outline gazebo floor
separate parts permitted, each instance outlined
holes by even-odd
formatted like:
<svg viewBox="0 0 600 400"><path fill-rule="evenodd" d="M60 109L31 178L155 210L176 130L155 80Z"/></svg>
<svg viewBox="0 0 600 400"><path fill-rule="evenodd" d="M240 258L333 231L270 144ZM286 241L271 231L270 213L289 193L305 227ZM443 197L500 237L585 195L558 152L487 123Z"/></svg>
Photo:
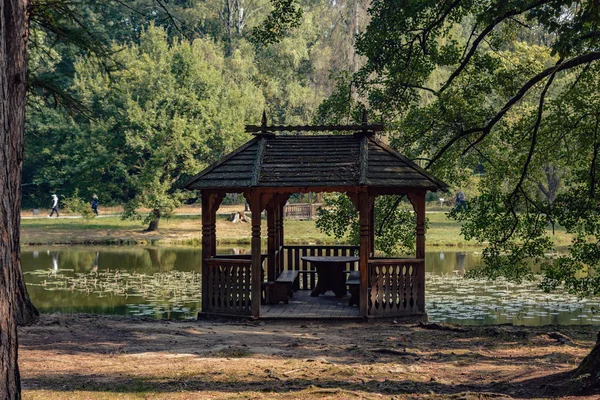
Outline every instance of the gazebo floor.
<svg viewBox="0 0 600 400"><path fill-rule="evenodd" d="M360 318L359 309L357 306L349 306L349 295L337 299L332 292L328 292L315 298L310 296L311 290L299 290L294 292L294 297L289 300L289 304L280 303L275 305L261 305L260 312L260 317L265 319L274 318L282 319L291 318L289 319L304 318L310 319L317 318Z"/></svg>

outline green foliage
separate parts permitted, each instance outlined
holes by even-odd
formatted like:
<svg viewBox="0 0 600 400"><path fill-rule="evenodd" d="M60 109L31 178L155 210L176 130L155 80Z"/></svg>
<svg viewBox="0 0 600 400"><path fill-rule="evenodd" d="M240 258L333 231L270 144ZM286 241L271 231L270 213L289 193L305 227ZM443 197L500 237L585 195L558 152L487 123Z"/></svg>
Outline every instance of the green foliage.
<svg viewBox="0 0 600 400"><path fill-rule="evenodd" d="M415 214L405 207L406 203L402 203L402 197L396 196L380 196L376 199L374 228L375 240L375 249L388 256L404 254L414 252L416 218ZM323 198L323 207L318 208L316 226L324 233L333 236L337 239L346 238L351 244L358 245L360 241L360 227L357 210L346 195L326 194Z"/></svg>
<svg viewBox="0 0 600 400"><path fill-rule="evenodd" d="M315 226L328 235L333 235L337 240L348 236L349 243L356 245L360 240L358 227L358 213L355 207L349 198L345 195L329 194L323 194L323 206L317 209L318 218Z"/></svg>
<svg viewBox="0 0 600 400"><path fill-rule="evenodd" d="M357 40L357 51L366 58L365 64L351 77L338 81L338 87L320 109L321 120L338 121L348 117L357 104L350 88L352 83L362 98L360 102L369 105L371 119L381 119L387 126L386 138L391 145L410 158L424 160L423 166L453 186L469 189L468 207L453 211L449 216L461 222L463 235L487 246L484 252L485 266L473 273L493 278L504 276L516 282L531 277L534 261L541 265L545 276L543 285L547 290L562 287L581 295L599 294L600 288L597 213L599 177L597 160L600 147L598 118L600 77L600 44L597 25L600 10L595 3L565 0L538 1L519 1L441 2L432 0L395 2L382 0L371 2L371 22ZM560 225L574 236L569 255L553 258L553 238L549 232ZM338 224L348 223L346 209L337 205L339 212ZM473 180L473 170L479 173L479 179Z"/></svg>
<svg viewBox="0 0 600 400"><path fill-rule="evenodd" d="M331 72L346 69L353 60L353 38L366 10L360 1L317 2L304 0L289 5L302 9L301 25L287 32L278 43L257 48L248 41L252 29L266 19L271 11L268 0L248 0L169 2L134 0L126 2L78 0L74 2L37 3L32 25L30 67L31 84L28 101L23 182L23 204L27 207L41 207L49 192L71 193L80 186L84 198L94 193L102 194L104 204L122 204L136 197L130 177L135 169L139 171L138 158L145 160L153 148L170 145L152 133L153 141L140 140L141 145L133 145L133 138L143 129L187 132L195 124L203 134L196 144L199 169L244 141L243 127L244 123L257 123L264 107L270 120L276 123L306 124L313 120L317 106L333 91L334 84L328 78ZM155 199L154 203L165 204L164 200ZM150 40L152 35L163 38ZM147 33L159 29L161 33Z"/></svg>
<svg viewBox="0 0 600 400"><path fill-rule="evenodd" d="M250 82L239 79L237 75L247 74L248 64L240 52L235 54L232 68L225 64L223 52L210 40L197 39L192 42L181 40L169 41L164 30L152 25L141 34L139 45L115 48L115 60L122 67L109 75L103 73L92 60L83 59L76 64L75 89L85 104L103 118L82 123L81 139L72 150L71 157L81 159L80 165L88 169L115 174L113 179L122 181L122 190L129 195L125 200L125 217L136 218L140 208L150 209L143 219L148 223L167 215L191 194L180 189L181 182L215 161L224 153L231 151L249 138L243 131L244 125L263 104L261 92ZM97 156L84 161L91 153Z"/></svg>
<svg viewBox="0 0 600 400"><path fill-rule="evenodd" d="M462 223L464 237L487 244L484 254L485 266L475 273L493 278L501 276L517 281L531 277L533 261L540 263L545 274L544 287L552 290L563 285L568 290L582 295L599 294L596 205L598 132L597 103L598 96L600 45L596 37L598 8L589 2L555 0L546 2L520 1L493 2L377 1L372 3L370 24L357 43L358 51L369 59L354 78L367 97L372 109L388 122L391 144L409 157L429 160L425 167L456 187L464 185L474 170L482 172L475 197L469 198L468 206L449 215ZM549 231L553 226L564 226L575 238L568 254L552 260L553 241ZM552 185L555 193L541 195Z"/></svg>
<svg viewBox="0 0 600 400"><path fill-rule="evenodd" d="M89 220L96 217L96 216L91 207L90 202L85 201L79 197L79 193L77 188L72 195L68 197L65 197L62 201L64 207L68 212L81 215L85 220Z"/></svg>
<svg viewBox="0 0 600 400"><path fill-rule="evenodd" d="M279 42L291 30L298 27L304 11L299 6L295 0L271 0L273 9L261 26L254 27L252 31L252 42L259 46L263 46Z"/></svg>
<svg viewBox="0 0 600 400"><path fill-rule="evenodd" d="M331 95L320 104L317 110L317 114L314 122L318 124L348 124L353 122L360 123L362 119L362 113L365 108L363 104L355 100L352 93L352 86L351 77L347 71L342 71L329 77L335 80L336 85Z"/></svg>

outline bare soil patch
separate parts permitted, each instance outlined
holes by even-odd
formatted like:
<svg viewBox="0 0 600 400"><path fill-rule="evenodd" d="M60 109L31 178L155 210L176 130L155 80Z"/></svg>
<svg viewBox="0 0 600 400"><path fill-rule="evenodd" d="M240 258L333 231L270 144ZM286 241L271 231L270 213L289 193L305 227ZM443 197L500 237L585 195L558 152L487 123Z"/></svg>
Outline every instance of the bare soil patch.
<svg viewBox="0 0 600 400"><path fill-rule="evenodd" d="M185 399L219 398L338 399L371 398L422 399L486 399L535 398L600 399L600 389L569 380L570 373L593 346L598 327L550 327L532 328L505 326L448 329L444 326L421 326L417 324L397 324L392 321L365 322L315 321L156 321L130 317L87 315L43 315L37 325L20 328L20 363L25 399L99 399L130 398Z"/></svg>

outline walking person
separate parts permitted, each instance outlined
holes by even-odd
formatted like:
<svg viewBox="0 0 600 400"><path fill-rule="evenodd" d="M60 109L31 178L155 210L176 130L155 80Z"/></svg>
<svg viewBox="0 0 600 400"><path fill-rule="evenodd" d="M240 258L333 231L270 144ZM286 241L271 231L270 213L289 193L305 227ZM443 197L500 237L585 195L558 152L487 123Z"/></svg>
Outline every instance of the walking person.
<svg viewBox="0 0 600 400"><path fill-rule="evenodd" d="M100 215L98 213L98 196L95 194L94 193L91 204L92 209L96 216Z"/></svg>
<svg viewBox="0 0 600 400"><path fill-rule="evenodd" d="M56 194L54 194L50 197L52 197L52 208L51 212L48 217L52 217L52 216L55 212L56 214L57 219L59 217L58 206L58 198Z"/></svg>
<svg viewBox="0 0 600 400"><path fill-rule="evenodd" d="M455 208L459 211L465 207L466 205L465 195L464 194L460 188L459 188L455 196Z"/></svg>

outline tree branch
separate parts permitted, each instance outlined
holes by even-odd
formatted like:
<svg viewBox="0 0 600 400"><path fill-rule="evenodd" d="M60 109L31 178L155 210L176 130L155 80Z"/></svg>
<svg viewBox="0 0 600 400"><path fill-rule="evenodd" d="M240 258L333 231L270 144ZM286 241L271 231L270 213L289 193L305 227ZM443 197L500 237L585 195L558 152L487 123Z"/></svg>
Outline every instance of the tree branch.
<svg viewBox="0 0 600 400"><path fill-rule="evenodd" d="M427 169L443 155L457 141L462 138L474 133L481 132L482 134L479 138L470 144L462 153L464 155L472 148L481 142L491 131L495 125L511 108L515 104L524 97L531 88L549 75L584 64L590 63L600 59L600 52L590 52L568 60L558 66L550 67L533 77L523 85L516 95L510 99L496 115L483 127L477 127L466 130L462 130L452 138L438 151L425 168Z"/></svg>
<svg viewBox="0 0 600 400"><path fill-rule="evenodd" d="M184 38L188 38L189 39L186 34L182 31L175 20L175 19L168 9L166 7L161 0L155 0L160 7L164 10L167 15L168 18L172 23L175 28Z"/></svg>
<svg viewBox="0 0 600 400"><path fill-rule="evenodd" d="M386 221L388 221L399 205L401 201L405 196L403 194L402 196L398 196L395 202L392 206L388 211L385 217L381 221L381 223L379 227L377 235L380 236L382 235L384 227L386 226Z"/></svg>
<svg viewBox="0 0 600 400"><path fill-rule="evenodd" d="M514 9L506 12L506 13L495 18L479 35L474 41L469 51L458 67L451 75L443 86L439 90L440 93L446 90L452 82L466 67L478 48L479 45L488 34L499 24L506 19L521 14L539 6L550 2L550 0L539 0L520 10Z"/></svg>
<svg viewBox="0 0 600 400"><path fill-rule="evenodd" d="M515 104L536 84L548 76L554 74L563 70L568 69L600 59L600 52L590 52L574 58L564 63L550 67L540 73L529 80L526 84L522 86L518 93L506 103L504 107L492 118L484 128L475 128L465 131L464 134L466 135L477 132L482 132L482 134L474 143L462 152L465 154L469 151L471 147L482 141L491 131L493 127L512 107Z"/></svg>
<svg viewBox="0 0 600 400"><path fill-rule="evenodd" d="M521 188L522 185L525 178L534 153L537 142L537 136L541 122L543 114L543 109L545 101L545 97L547 92L549 88L552 84L556 74L556 71L550 76L540 96L536 121L532 134L530 149L527 158L525 162L521 176L516 188ZM561 65L562 59L556 63L555 68L556 69Z"/></svg>

